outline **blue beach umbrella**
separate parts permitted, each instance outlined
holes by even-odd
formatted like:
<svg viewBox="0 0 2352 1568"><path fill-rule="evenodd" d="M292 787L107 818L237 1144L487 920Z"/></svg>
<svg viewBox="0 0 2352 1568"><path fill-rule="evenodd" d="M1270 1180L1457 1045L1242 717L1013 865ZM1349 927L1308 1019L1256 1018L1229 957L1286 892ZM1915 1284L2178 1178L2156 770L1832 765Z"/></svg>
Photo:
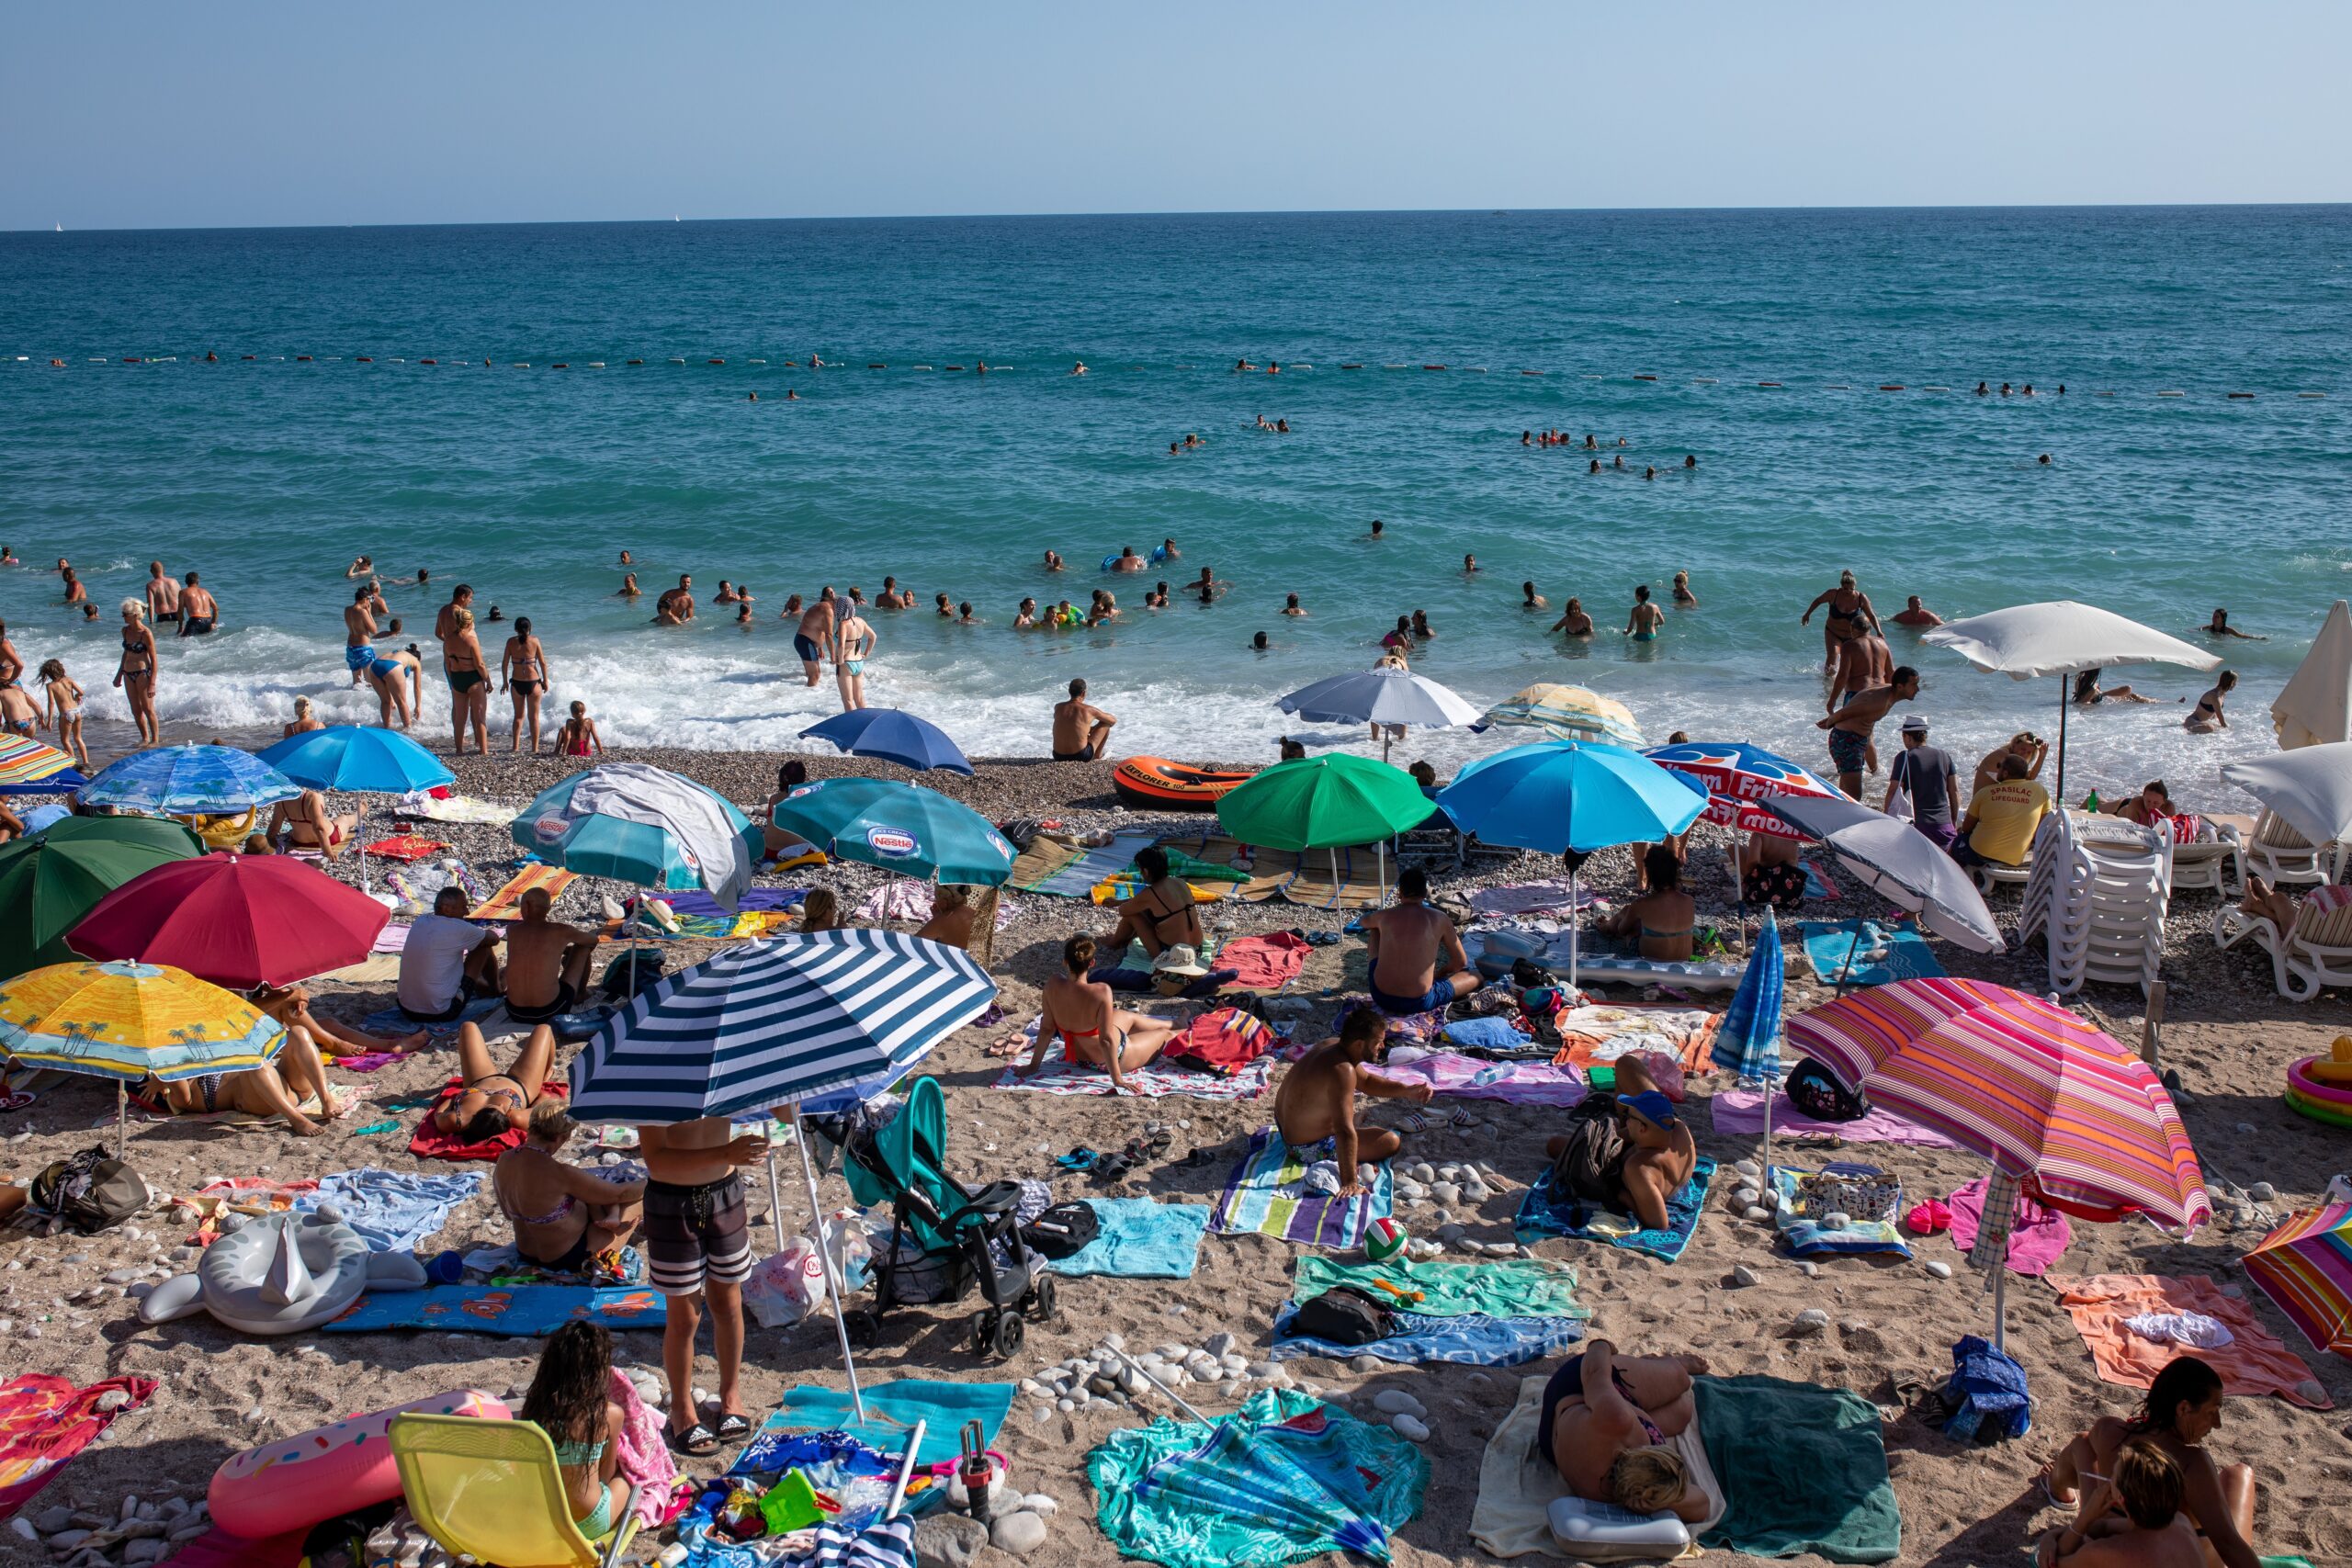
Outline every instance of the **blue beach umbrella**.
<svg viewBox="0 0 2352 1568"><path fill-rule="evenodd" d="M184 745L152 749L129 754L101 770L76 795L83 804L154 815L176 816L234 815L298 796L302 788L258 757L235 748L213 745Z"/></svg>
<svg viewBox="0 0 2352 1568"><path fill-rule="evenodd" d="M1765 1092L1762 1161L1767 1183L1770 1179L1770 1131L1773 1095L1777 1094L1783 1029L1781 1014L1785 985L1784 950L1775 911L1768 905L1756 945L1752 948L1737 988L1719 1025L1711 1049L1714 1066L1738 1074L1742 1079L1760 1079Z"/></svg>
<svg viewBox="0 0 2352 1568"><path fill-rule="evenodd" d="M599 875L656 890L680 891L707 886L702 863L674 825L590 811L576 807L574 796L593 780L618 770L633 770L632 775L659 775L646 782L684 800L690 795L705 797L723 813L729 829L754 864L764 843L760 829L722 796L692 781L641 763L606 764L574 774L540 794L513 820L512 840L546 862L577 874Z"/></svg>
<svg viewBox="0 0 2352 1568"><path fill-rule="evenodd" d="M344 725L297 734L266 748L256 756L304 788L361 794L402 795L454 784L455 773L418 742L399 732L379 728ZM369 886L369 873L363 824L359 856L363 891Z"/></svg>
<svg viewBox="0 0 2352 1568"><path fill-rule="evenodd" d="M1000 886L1009 878L1016 852L1009 842L979 814L930 789L894 781L839 777L797 787L773 809L773 823L834 856L914 876L935 877L939 882Z"/></svg>
<svg viewBox="0 0 2352 1568"><path fill-rule="evenodd" d="M898 709L865 707L842 714L799 732L799 736L828 740L846 754L887 760L916 771L941 769L970 775L975 770L952 739L930 722Z"/></svg>

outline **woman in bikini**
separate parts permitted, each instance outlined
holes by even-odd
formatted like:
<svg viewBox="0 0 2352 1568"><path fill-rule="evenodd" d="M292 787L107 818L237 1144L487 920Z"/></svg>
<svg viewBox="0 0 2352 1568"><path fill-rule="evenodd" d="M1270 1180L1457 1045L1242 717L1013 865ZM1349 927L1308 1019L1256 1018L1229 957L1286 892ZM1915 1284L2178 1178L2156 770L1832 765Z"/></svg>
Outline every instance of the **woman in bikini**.
<svg viewBox="0 0 2352 1568"><path fill-rule="evenodd" d="M441 1101L427 1115L437 1131L469 1145L486 1142L525 1122L552 1066L557 1042L552 1029L544 1023L534 1029L518 1054L512 1071L496 1070L479 1026L469 1021L459 1027L458 1050L462 1091Z"/></svg>
<svg viewBox="0 0 2352 1568"><path fill-rule="evenodd" d="M450 609L450 632L443 645L445 675L453 695L453 752L463 752L469 721L473 730L477 754L487 755L486 721L488 689L483 653L477 636L471 610L459 606Z"/></svg>
<svg viewBox="0 0 2352 1568"><path fill-rule="evenodd" d="M548 1100L532 1108L525 1144L502 1155L494 1166L492 1182L496 1201L514 1224L517 1250L528 1260L560 1272L585 1272L595 1259L635 1235L642 1215L644 1179L613 1182L560 1157L577 1127L560 1102Z"/></svg>
<svg viewBox="0 0 2352 1568"><path fill-rule="evenodd" d="M514 623L514 635L506 641L502 660L502 686L513 696L514 718L510 737L510 753L518 752L526 716L533 756L540 751L540 700L550 681L543 647L532 632L530 617L519 615Z"/></svg>
<svg viewBox="0 0 2352 1568"><path fill-rule="evenodd" d="M2045 1493L2059 1506L2075 1507L2081 1488L2115 1476L2118 1452L2134 1439L2151 1441L2178 1466L2182 1481L2181 1510L2198 1532L2209 1568L2257 1568L2260 1559L2252 1544L2256 1495L2255 1472L2245 1464L2219 1465L2203 1442L2222 1424L2223 1381L2210 1364L2192 1355L2181 1355L2158 1371L2139 1411L2132 1417L2102 1416L2055 1455L2041 1475ZM2128 1521L2109 1517L2089 1527L2093 1540L2128 1528Z"/></svg>
<svg viewBox="0 0 2352 1568"><path fill-rule="evenodd" d="M298 1137L316 1137L326 1130L300 1109L302 1100L314 1098L327 1121L342 1116L348 1105L330 1089L319 1054L307 1029L288 1028L283 1046L271 1061L243 1072L211 1074L166 1083L149 1077L134 1092L175 1115L209 1114L230 1111L284 1119Z"/></svg>
<svg viewBox="0 0 2352 1568"><path fill-rule="evenodd" d="M2137 704L2154 704L2157 699L2138 693L2128 684L2106 689L2099 684L2100 669L2082 671L2075 678L2071 699L2075 705L2095 705L2109 701Z"/></svg>
<svg viewBox="0 0 2352 1568"><path fill-rule="evenodd" d="M153 704L158 671L155 637L145 622L145 606L141 600L127 598L121 602L121 655L113 684L124 692L142 746L161 745L161 737Z"/></svg>
<svg viewBox="0 0 2352 1568"><path fill-rule="evenodd" d="M1119 922L1102 946L1114 955L1123 952L1130 940L1140 942L1148 956L1156 959L1170 945L1188 944L1199 950L1206 944L1191 885L1171 875L1167 853L1155 844L1139 851L1135 863L1145 883L1135 896L1118 904Z"/></svg>
<svg viewBox="0 0 2352 1568"><path fill-rule="evenodd" d="M275 843L282 829L286 832L288 850L315 852L331 861L338 858L342 849L357 827L357 813L346 813L329 817L322 792L307 791L291 800L277 803L264 832Z"/></svg>
<svg viewBox="0 0 2352 1568"><path fill-rule="evenodd" d="M361 673L379 701L379 726L390 729L396 712L401 728L406 731L422 710L422 654L414 643L390 655L371 658Z"/></svg>
<svg viewBox="0 0 2352 1568"><path fill-rule="evenodd" d="M1801 625L1808 624L1815 610L1826 607L1825 625L1825 662L1834 669L1838 660L1838 644L1861 637L1866 630L1884 635L1868 597L1858 589L1854 574L1849 570L1841 572L1838 585L1817 595L1801 617Z"/></svg>
<svg viewBox="0 0 2352 1568"><path fill-rule="evenodd" d="M2233 671L2224 670L2220 672L2215 685L2201 695L2195 709L2184 721L2184 728L2192 734L2209 734L2229 728L2223 710L2223 700L2239 682Z"/></svg>
<svg viewBox="0 0 2352 1568"><path fill-rule="evenodd" d="M1044 988L1035 1045L1028 1061L1014 1070L1023 1078L1035 1073L1049 1045L1059 1037L1066 1058L1107 1068L1114 1095L1125 1089L1124 1075L1147 1066L1165 1047L1173 1031L1170 1022L1117 1008L1108 986L1087 978L1097 951L1093 938L1079 933L1064 942L1065 973L1049 978Z"/></svg>
<svg viewBox="0 0 2352 1568"><path fill-rule="evenodd" d="M834 652L836 679L845 712L865 708L864 670L876 640L873 626L862 617L854 604L835 627Z"/></svg>
<svg viewBox="0 0 2352 1568"><path fill-rule="evenodd" d="M308 696L297 695L293 705L294 717L282 727L283 737L290 739L296 735L323 729L327 726L313 714L311 701Z"/></svg>
<svg viewBox="0 0 2352 1568"><path fill-rule="evenodd" d="M1670 847L1652 844L1644 859L1648 892L1595 923L1601 934L1638 938L1638 953L1645 959L1668 962L1686 960L1692 957L1696 903L1679 886L1682 866Z"/></svg>

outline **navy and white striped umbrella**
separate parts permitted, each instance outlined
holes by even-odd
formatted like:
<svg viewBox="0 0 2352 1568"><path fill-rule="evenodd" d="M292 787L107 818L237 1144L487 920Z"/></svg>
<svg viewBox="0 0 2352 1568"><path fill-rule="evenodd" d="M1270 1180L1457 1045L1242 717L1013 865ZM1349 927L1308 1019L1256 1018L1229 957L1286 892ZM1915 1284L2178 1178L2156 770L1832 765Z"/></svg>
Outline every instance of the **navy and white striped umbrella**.
<svg viewBox="0 0 2352 1568"><path fill-rule="evenodd" d="M844 1089L876 1094L989 1004L997 989L984 970L963 950L895 931L844 928L736 945L659 982L612 1019L571 1064L570 1113L585 1122L665 1124L830 1098Z"/></svg>

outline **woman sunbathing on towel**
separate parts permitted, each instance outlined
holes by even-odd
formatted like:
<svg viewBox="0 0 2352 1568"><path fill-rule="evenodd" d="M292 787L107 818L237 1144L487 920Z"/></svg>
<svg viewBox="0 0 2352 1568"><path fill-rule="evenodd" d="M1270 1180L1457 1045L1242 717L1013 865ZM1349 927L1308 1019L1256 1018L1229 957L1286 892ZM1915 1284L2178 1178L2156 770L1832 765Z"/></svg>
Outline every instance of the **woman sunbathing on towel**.
<svg viewBox="0 0 2352 1568"><path fill-rule="evenodd" d="M322 1018L310 1010L311 993L300 987L277 987L263 985L247 993L247 999L266 1014L289 1029L302 1027L328 1056L361 1054L402 1053L420 1049L429 1042L429 1032L419 1029L399 1038L379 1038L335 1020Z"/></svg>
<svg viewBox="0 0 2352 1568"><path fill-rule="evenodd" d="M2202 1443L2222 1423L2223 1380L2206 1361L2183 1354L2158 1372L2139 1412L2130 1420L2105 1416L2057 1453L2042 1474L2044 1488L2053 1504L2073 1507L2083 1486L2100 1487L2119 1479L2119 1452L2136 1439L2152 1443L2178 1467L2181 1482L2179 1510L2201 1538L2204 1562L2212 1568L2258 1568L2260 1560L2249 1541L2253 1530L2256 1488L2254 1473L2246 1464L2219 1465ZM2109 1515L2087 1525L2092 1540L2121 1535L2132 1529L2132 1520ZM2070 1531L2059 1546L2077 1538Z"/></svg>
<svg viewBox="0 0 2352 1568"><path fill-rule="evenodd" d="M1713 1509L1704 1492L1689 1486L1684 1459L1669 1441L1690 1427L1696 1416L1692 1377L1709 1370L1700 1356L1620 1358L1606 1338L1588 1341L1586 1350L1564 1362L1546 1384L1535 1447L1576 1495L1645 1514L1670 1511L1686 1523L1701 1523Z"/></svg>
<svg viewBox="0 0 2352 1568"><path fill-rule="evenodd" d="M1114 1094L1125 1088L1123 1074L1142 1068L1165 1047L1173 1031L1170 1022L1117 1008L1108 986L1087 978L1096 954L1094 939L1080 933L1069 938L1062 950L1067 973L1051 977L1046 984L1035 1044L1028 1061L1014 1069L1023 1078L1035 1072L1053 1039L1058 1034L1069 1059L1104 1066L1110 1075Z"/></svg>
<svg viewBox="0 0 2352 1568"><path fill-rule="evenodd" d="M164 1083L151 1077L142 1081L137 1092L175 1115L199 1115L228 1111L284 1119L299 1137L319 1136L325 1129L300 1111L301 1100L314 1098L327 1121L342 1116L348 1106L330 1089L319 1055L307 1030L297 1026L288 1030L284 1045L270 1062L243 1072L208 1075Z"/></svg>
<svg viewBox="0 0 2352 1568"><path fill-rule="evenodd" d="M479 1026L469 1021L459 1027L458 1049L463 1091L435 1106L428 1114L432 1124L441 1133L467 1144L481 1144L525 1123L553 1064L557 1040L551 1027L542 1024L533 1029L508 1072L496 1071Z"/></svg>
<svg viewBox="0 0 2352 1568"><path fill-rule="evenodd" d="M1681 863L1669 846L1651 845L1643 859L1649 891L1594 923L1600 934L1635 938L1640 957L1665 962L1687 961L1693 955L1696 907L1693 898L1681 889Z"/></svg>

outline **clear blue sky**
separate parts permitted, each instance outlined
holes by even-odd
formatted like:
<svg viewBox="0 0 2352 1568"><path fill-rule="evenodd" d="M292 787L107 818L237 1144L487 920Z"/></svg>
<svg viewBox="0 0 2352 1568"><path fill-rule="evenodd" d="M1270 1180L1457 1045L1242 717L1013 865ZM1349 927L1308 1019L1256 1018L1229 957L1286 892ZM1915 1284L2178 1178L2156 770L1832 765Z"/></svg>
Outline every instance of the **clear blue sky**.
<svg viewBox="0 0 2352 1568"><path fill-rule="evenodd" d="M2352 5L2323 0L2218 6L2138 0L1572 5L1266 0L1255 5L767 3L171 4L12 4L0 31L0 228L88 228L1164 210L2343 201L2352 197L2352 120L2342 109Z"/></svg>

